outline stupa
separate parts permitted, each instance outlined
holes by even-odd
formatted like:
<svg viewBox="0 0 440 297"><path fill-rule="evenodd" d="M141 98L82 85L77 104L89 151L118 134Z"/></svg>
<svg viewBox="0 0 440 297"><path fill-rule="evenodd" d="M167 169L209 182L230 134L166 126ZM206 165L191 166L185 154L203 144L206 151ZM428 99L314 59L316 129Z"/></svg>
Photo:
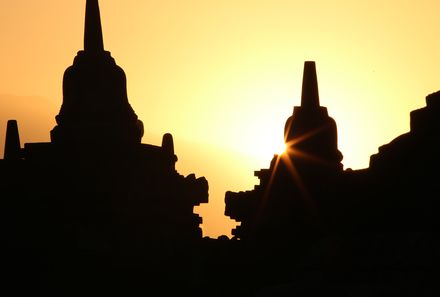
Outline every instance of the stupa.
<svg viewBox="0 0 440 297"><path fill-rule="evenodd" d="M208 202L208 182L191 174L185 177L177 172L173 136L166 132L161 146L141 143L143 126L130 105L127 96L125 73L104 48L98 0L87 0L85 26L84 50L79 51L72 65L65 72L63 82L63 101L60 112L56 117L57 126L51 131L51 141L43 143L26 143L21 147L17 122L12 120L8 124L4 160L0 160L1 196L1 217L4 252L10 256L3 269L10 270L24 261L30 278L11 275L9 281L12 287L19 287L17 283L31 283L36 280L44 296L78 296L87 291L96 295L119 292L130 293L130 289L140 288L143 282L137 282L139 275L149 278L152 284L184 279L180 275L167 273L177 268L186 269L195 263L191 259L178 256L192 250L202 240L201 217L194 212L194 206Z"/></svg>
<svg viewBox="0 0 440 297"><path fill-rule="evenodd" d="M255 175L260 179L260 184L256 186L254 190L236 193L232 192L226 192L226 215L242 223L232 233L239 238L254 238L280 235L298 228L304 228L304 221L314 221L316 215L315 203L311 197L319 196L319 192L333 179L342 173L342 156L337 146L337 130L335 121L329 116L326 107L320 106L315 62L305 61L304 66L301 105L295 106L292 116L287 119L285 126L285 136L286 150L280 155L275 155L271 162L270 168L256 171Z"/></svg>

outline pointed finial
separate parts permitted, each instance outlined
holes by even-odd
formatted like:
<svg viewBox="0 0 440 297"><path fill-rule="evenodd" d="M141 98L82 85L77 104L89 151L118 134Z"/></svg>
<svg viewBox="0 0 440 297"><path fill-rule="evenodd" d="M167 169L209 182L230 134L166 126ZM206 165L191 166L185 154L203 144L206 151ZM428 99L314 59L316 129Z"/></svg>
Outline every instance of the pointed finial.
<svg viewBox="0 0 440 297"><path fill-rule="evenodd" d="M306 61L304 64L303 80L302 91L301 102L301 106L307 108L315 108L320 106L319 99L318 86L317 79L315 61Z"/></svg>
<svg viewBox="0 0 440 297"><path fill-rule="evenodd" d="M101 23L99 5L98 0L87 0L86 5L85 31L84 40L84 51L89 52L99 53L104 51L103 39Z"/></svg>
<svg viewBox="0 0 440 297"><path fill-rule="evenodd" d="M9 120L7 123L6 138L4 152L4 159L7 160L16 160L20 159L20 148L21 150L20 141L18 128L17 121L15 120Z"/></svg>

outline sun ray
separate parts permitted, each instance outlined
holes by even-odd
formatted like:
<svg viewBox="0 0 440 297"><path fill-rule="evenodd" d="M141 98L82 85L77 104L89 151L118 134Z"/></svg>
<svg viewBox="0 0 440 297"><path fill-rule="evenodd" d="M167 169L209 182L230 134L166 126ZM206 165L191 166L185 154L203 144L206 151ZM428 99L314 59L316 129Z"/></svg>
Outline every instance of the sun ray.
<svg viewBox="0 0 440 297"><path fill-rule="evenodd" d="M268 183L265 188L263 193L261 202L257 211L256 212L255 218L257 222L261 216L265 207L272 188L276 173L278 172L279 162L280 164L281 156L279 155L275 155L274 158L275 158L275 162L271 172L270 177Z"/></svg>
<svg viewBox="0 0 440 297"><path fill-rule="evenodd" d="M263 194L255 217L257 222L261 217L266 205L273 187L274 181L279 171L280 163L284 165L296 186L299 190L300 196L307 205L315 219L319 218L317 206L313 200L302 178L300 173L294 163L294 159L299 158L303 159L322 165L328 166L330 163L313 155L295 148L295 146L321 132L326 127L320 127L304 134L296 138L285 143L285 150L281 153L274 156L274 164L271 168L271 173Z"/></svg>
<svg viewBox="0 0 440 297"><path fill-rule="evenodd" d="M318 210L316 202L313 200L311 195L301 177L291 158L287 156L283 158L283 160L291 175L293 179L300 191L300 197L298 198L302 198L308 206L315 218L319 217L318 216Z"/></svg>
<svg viewBox="0 0 440 297"><path fill-rule="evenodd" d="M314 136L322 131L327 127L325 126L321 126L321 127L314 129L296 138L289 141L287 141L287 135L285 135L285 141L287 146L293 146L306 140Z"/></svg>

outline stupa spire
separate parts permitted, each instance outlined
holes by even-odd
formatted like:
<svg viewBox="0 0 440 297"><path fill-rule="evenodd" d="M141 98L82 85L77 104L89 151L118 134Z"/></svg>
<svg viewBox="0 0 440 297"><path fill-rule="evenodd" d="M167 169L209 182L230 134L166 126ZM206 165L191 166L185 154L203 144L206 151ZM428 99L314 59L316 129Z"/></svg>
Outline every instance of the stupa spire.
<svg viewBox="0 0 440 297"><path fill-rule="evenodd" d="M301 106L305 108L316 108L320 106L319 100L319 96L317 78L315 62L313 61L306 61L304 64L303 80L301 100Z"/></svg>
<svg viewBox="0 0 440 297"><path fill-rule="evenodd" d="M102 30L101 22L99 5L98 0L87 0L86 5L85 31L84 38L84 50L87 52L93 52L98 53L104 51L103 37Z"/></svg>

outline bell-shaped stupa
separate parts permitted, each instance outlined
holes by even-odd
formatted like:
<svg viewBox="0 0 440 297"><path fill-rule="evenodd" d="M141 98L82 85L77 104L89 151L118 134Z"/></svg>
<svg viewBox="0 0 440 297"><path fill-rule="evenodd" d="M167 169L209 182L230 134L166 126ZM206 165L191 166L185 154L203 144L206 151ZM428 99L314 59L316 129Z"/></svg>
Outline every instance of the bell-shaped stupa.
<svg viewBox="0 0 440 297"><path fill-rule="evenodd" d="M103 38L98 0L87 0L86 11L84 42L84 50L78 52L73 64L65 72L63 80L63 103L59 114L56 118L57 125L51 132L51 138L54 143L87 144L107 142L122 143L140 143L143 133L143 124L138 119L128 101L126 86L126 77L124 72L115 62L108 51L104 50Z"/></svg>
<svg viewBox="0 0 440 297"><path fill-rule="evenodd" d="M301 106L295 106L292 116L288 118L285 127L285 140L287 147L287 152L292 159L297 163L302 163L302 159L306 156L307 166L310 166L310 160L316 160L316 164L320 164L332 168L337 168L342 170L342 155L337 146L337 130L336 123L333 118L329 117L326 107L320 106L315 62L309 61L305 61L304 68L301 101Z"/></svg>

